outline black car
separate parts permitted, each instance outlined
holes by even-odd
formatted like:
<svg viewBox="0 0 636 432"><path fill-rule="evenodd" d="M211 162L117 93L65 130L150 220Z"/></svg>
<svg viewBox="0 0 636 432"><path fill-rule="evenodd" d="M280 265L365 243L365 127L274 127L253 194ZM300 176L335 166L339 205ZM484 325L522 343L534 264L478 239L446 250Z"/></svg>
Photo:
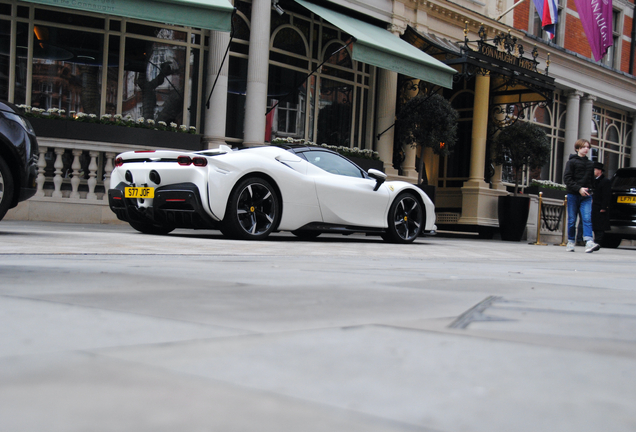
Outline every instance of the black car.
<svg viewBox="0 0 636 432"><path fill-rule="evenodd" d="M36 184L38 153L38 143L32 127L26 118L22 115L22 111L11 103L0 101L0 220L4 217L7 211L16 206L20 202L32 197L36 192Z"/></svg>
<svg viewBox="0 0 636 432"><path fill-rule="evenodd" d="M618 247L623 239L636 240L636 168L622 168L617 170L612 180L612 185L610 206L609 213L611 230L606 232L603 241L603 246L613 248Z"/></svg>

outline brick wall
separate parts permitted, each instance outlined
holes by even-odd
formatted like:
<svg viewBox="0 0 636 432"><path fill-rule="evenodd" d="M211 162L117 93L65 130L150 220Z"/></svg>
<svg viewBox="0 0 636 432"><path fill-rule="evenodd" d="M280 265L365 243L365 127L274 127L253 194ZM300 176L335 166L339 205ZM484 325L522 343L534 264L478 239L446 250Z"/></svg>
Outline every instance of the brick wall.
<svg viewBox="0 0 636 432"><path fill-rule="evenodd" d="M629 41L623 41L622 45L622 49L620 66L620 70L624 72L629 73L629 65L631 45ZM633 18L624 16L623 30L623 35L631 38L632 27L634 23ZM629 2L633 3L633 0Z"/></svg>
<svg viewBox="0 0 636 432"><path fill-rule="evenodd" d="M514 28L529 31L529 20L530 0L526 0L519 6L514 9Z"/></svg>
<svg viewBox="0 0 636 432"><path fill-rule="evenodd" d="M564 36L564 48L577 53L588 58L593 59L590 47L582 25L579 19L563 11L561 17L566 19L566 28ZM514 9L514 27L520 29L531 32L530 23L530 2L533 0L529 0ZM621 50L621 58L619 64L620 70L629 74L629 65L631 45L629 41L621 41L622 45ZM624 36L631 38L632 26L635 21L631 18L624 15L623 32ZM567 7L569 10L576 11L576 5L574 0L567 0ZM627 0L634 5L636 0Z"/></svg>
<svg viewBox="0 0 636 432"><path fill-rule="evenodd" d="M564 39L564 48L575 52L589 58L592 58L591 48L590 47L582 25L579 19L569 14L566 17L566 31Z"/></svg>

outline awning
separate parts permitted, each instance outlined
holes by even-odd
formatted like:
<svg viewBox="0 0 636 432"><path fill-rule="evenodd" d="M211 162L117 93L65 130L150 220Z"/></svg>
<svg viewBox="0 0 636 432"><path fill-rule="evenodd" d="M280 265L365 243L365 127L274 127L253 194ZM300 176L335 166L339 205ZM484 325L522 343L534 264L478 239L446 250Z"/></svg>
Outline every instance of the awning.
<svg viewBox="0 0 636 432"><path fill-rule="evenodd" d="M185 26L228 32L231 28L231 18L233 7L228 0L25 0L25 1L49 6L69 8L79 13L86 12L94 12L103 14Z"/></svg>
<svg viewBox="0 0 636 432"><path fill-rule="evenodd" d="M353 60L390 70L437 85L448 88L452 88L452 78L457 71L437 60L384 29L303 0L294 0L299 4L355 38L352 49Z"/></svg>
<svg viewBox="0 0 636 432"><path fill-rule="evenodd" d="M461 76L467 79L473 76L481 70L489 70L491 77L490 95L494 105L537 103L544 102L552 99L555 88L554 83L555 79L537 70L538 61L532 57L524 57L523 53L515 54L508 54L505 50L505 46L500 49L484 40L479 43L480 50L474 50L466 46L461 46L461 42L454 42L429 34L420 33L409 25L401 38L410 44L426 52L438 60L457 69Z"/></svg>

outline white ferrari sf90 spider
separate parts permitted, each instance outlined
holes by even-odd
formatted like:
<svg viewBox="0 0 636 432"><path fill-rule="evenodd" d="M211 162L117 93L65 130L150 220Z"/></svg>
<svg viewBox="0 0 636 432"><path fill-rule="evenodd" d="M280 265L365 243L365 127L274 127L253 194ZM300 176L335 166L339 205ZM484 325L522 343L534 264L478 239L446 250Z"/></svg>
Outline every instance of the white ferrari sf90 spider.
<svg viewBox="0 0 636 432"><path fill-rule="evenodd" d="M195 152L186 152L162 150L126 152L117 156L108 193L110 207L117 217L142 233L167 234L176 228L219 229L226 236L238 239L263 239L275 231L289 231L302 238L310 239L327 232L344 234L363 233L382 236L386 241L409 244L421 233L435 230L434 204L420 188L402 181L387 181L384 172L372 169L367 173L349 160L335 152L318 146L291 145L262 147L233 150L225 146L218 149Z"/></svg>

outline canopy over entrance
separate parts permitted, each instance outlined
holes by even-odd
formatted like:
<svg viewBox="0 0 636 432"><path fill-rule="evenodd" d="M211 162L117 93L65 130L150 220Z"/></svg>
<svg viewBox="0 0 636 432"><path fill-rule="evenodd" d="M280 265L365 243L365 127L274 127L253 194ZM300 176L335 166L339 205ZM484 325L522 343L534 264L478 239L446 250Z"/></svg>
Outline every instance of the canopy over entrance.
<svg viewBox="0 0 636 432"><path fill-rule="evenodd" d="M525 57L523 47L516 43L517 39L503 33L489 42L483 36L477 43L478 49L474 50L469 47L467 39L462 45L430 34L423 34L408 26L402 38L410 44L418 48L455 69L461 76L468 78L483 71L488 71L492 77L490 94L493 105L536 103L551 101L555 89L554 78L547 75L549 60L544 73L538 72L537 50L533 50L530 57ZM480 31L481 36L486 33Z"/></svg>
<svg viewBox="0 0 636 432"><path fill-rule="evenodd" d="M448 88L452 88L452 81L455 70L418 49L384 29L303 0L294 0L299 4L355 38L352 49L352 56L354 60L369 64L381 68L390 70L437 85Z"/></svg>
<svg viewBox="0 0 636 432"><path fill-rule="evenodd" d="M228 0L25 0L25 1L49 6L62 7L72 9L78 12L93 12L170 24L201 28L226 32L231 31L231 18L233 7Z"/></svg>

